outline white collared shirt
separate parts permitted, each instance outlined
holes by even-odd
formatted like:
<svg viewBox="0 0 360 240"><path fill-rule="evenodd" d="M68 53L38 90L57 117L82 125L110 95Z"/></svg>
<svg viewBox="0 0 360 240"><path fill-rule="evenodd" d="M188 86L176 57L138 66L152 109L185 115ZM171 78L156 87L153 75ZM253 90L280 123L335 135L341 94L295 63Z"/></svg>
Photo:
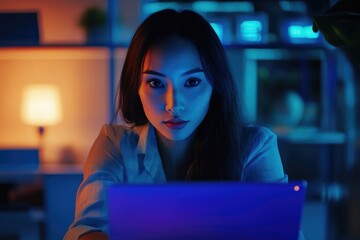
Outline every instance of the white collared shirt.
<svg viewBox="0 0 360 240"><path fill-rule="evenodd" d="M84 177L82 182L79 187L77 194L75 219L64 238L66 240L72 240L77 239L85 233L92 231L99 231L108 232L107 213L107 189L110 185L118 183L166 183L166 178L158 149L155 130L151 124L129 128L118 125L104 125L101 130L90 151L86 162L84 166ZM248 127L249 137L247 143L248 154L241 171L239 181L274 182L287 182L288 178L284 172L278 148L276 135L266 128L262 127Z"/></svg>

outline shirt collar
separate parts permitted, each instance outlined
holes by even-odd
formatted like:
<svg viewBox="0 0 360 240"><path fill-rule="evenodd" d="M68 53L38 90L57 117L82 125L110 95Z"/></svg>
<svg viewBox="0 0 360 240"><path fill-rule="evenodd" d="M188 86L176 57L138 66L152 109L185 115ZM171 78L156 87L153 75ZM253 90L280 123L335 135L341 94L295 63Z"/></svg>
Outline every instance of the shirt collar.
<svg viewBox="0 0 360 240"><path fill-rule="evenodd" d="M150 123L145 125L138 127L137 131L139 135L139 138L136 151L137 154L142 156L139 156L139 158L143 159L144 167L150 174L153 177L154 181L165 182L166 180L165 174L163 169L161 160L160 155L158 150L158 146L156 136L155 129Z"/></svg>
<svg viewBox="0 0 360 240"><path fill-rule="evenodd" d="M158 148L155 131L155 129L150 123L136 128L139 128L134 130L138 132L139 138L136 150L137 154L153 154L155 149L157 153L158 152L157 150Z"/></svg>
<svg viewBox="0 0 360 240"><path fill-rule="evenodd" d="M135 131L137 131L139 135L139 138L136 150L137 154L145 154L146 152L147 143L149 132L149 125L151 124L146 124L146 125L138 127L136 127Z"/></svg>

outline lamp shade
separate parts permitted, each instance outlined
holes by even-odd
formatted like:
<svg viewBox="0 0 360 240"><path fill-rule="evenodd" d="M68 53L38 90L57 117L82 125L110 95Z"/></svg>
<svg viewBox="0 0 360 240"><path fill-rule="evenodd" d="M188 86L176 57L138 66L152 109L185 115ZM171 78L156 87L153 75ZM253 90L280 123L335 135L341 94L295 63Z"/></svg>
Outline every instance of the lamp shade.
<svg viewBox="0 0 360 240"><path fill-rule="evenodd" d="M62 118L62 110L59 91L55 86L51 85L47 85L30 85L26 87L23 93L22 105L21 114L22 120L27 124L37 126L45 126L52 125L56 124L60 122Z"/></svg>

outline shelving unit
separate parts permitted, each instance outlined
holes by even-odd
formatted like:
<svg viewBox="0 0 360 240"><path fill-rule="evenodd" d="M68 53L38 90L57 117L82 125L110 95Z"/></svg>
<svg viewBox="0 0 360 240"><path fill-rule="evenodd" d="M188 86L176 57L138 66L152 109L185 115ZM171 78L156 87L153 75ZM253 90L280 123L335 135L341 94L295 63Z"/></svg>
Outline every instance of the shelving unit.
<svg viewBox="0 0 360 240"><path fill-rule="evenodd" d="M307 202L313 203L312 208L317 207L320 212L324 213L323 217L319 216L325 223L323 230L330 229L331 219L334 219L334 206L346 199L348 190L348 181L347 176L354 163L354 138L355 126L353 113L355 102L353 85L355 80L347 61L341 54L324 46L299 46L295 45L286 47L266 45L258 46L247 48L232 46L227 49L235 74L239 81L239 91L249 116L248 121L254 123L258 123L269 127L277 134L280 152L285 170L289 174L289 181L301 179L308 181L308 187ZM312 124L293 123L288 126L278 125L259 118L259 109L265 108L259 100L260 79L261 61L273 61L272 68L287 68L281 63L299 60L299 69L305 65L305 69L299 70L304 76L294 78L300 81L319 81L318 104L319 108L318 117ZM341 107L346 108L347 114L341 123L337 120L338 113L336 108L339 80L343 86L343 97ZM325 239L337 238L336 233L319 233ZM276 73L276 69L272 69L268 81L275 83L277 75L272 73ZM319 69L310 69L307 61L317 61ZM302 84L298 82L298 93L309 97L309 93L303 92ZM286 69L290 75L283 78L287 81L291 81L290 69ZM275 105L270 105L270 111L275 111ZM271 103L274 99L264 99ZM311 89L312 85L307 83L308 88ZM314 74L310 71L318 71Z"/></svg>

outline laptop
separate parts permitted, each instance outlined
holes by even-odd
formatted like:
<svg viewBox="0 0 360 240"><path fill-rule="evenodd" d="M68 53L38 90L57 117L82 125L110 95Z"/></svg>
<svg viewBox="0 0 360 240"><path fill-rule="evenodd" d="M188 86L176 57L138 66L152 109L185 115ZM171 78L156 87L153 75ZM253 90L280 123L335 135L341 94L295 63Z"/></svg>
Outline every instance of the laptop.
<svg viewBox="0 0 360 240"><path fill-rule="evenodd" d="M287 240L297 240L301 221L301 216L306 194L306 182L276 183L252 183L230 182L184 182L182 183L150 184L118 184L110 186L108 190L109 224L109 234L111 240L122 239L132 240L139 239L145 240L172 239L231 239L254 240L266 239Z"/></svg>

